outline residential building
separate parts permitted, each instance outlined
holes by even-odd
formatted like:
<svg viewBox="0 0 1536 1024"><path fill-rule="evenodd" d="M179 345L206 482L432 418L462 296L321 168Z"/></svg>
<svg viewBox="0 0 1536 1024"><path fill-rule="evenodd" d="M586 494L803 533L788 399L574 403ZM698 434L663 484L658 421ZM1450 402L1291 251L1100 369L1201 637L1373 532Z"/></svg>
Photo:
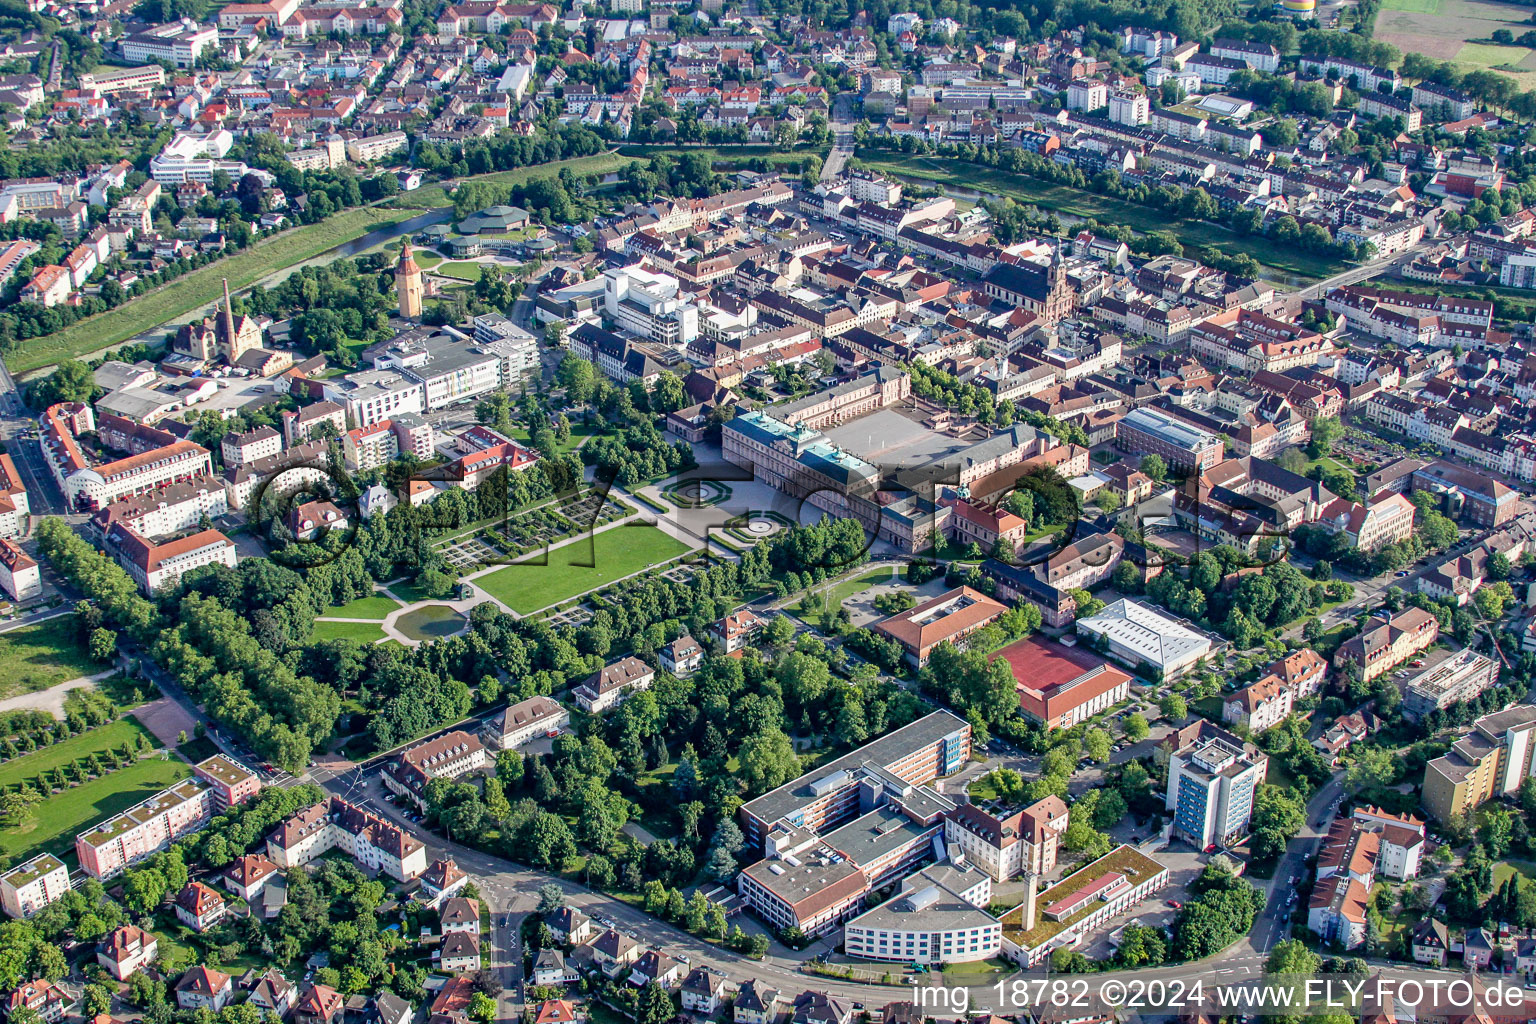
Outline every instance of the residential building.
<svg viewBox="0 0 1536 1024"><path fill-rule="evenodd" d="M146 858L167 848L175 840L206 825L214 813L215 803L213 792L205 783L195 778L184 781L77 835L75 846L78 861L84 873L99 879L111 878Z"/></svg>
<svg viewBox="0 0 1536 1024"><path fill-rule="evenodd" d="M42 595L42 579L39 564L10 539L0 538L0 587L15 602L26 602Z"/></svg>
<svg viewBox="0 0 1536 1024"><path fill-rule="evenodd" d="M734 653L748 646L767 623L765 619L745 608L741 608L710 625L710 634L720 642L725 653L729 654Z"/></svg>
<svg viewBox="0 0 1536 1024"><path fill-rule="evenodd" d="M1455 742L1447 753L1427 763L1423 785L1423 803L1430 816L1443 824L1458 815L1469 814L1487 800L1517 793L1523 781L1533 775L1533 756L1536 752L1536 705L1518 704L1512 707L1486 715L1473 722L1468 732Z"/></svg>
<svg viewBox="0 0 1536 1024"><path fill-rule="evenodd" d="M1255 790L1266 778L1268 759L1257 747L1207 721L1202 719L1171 734L1164 742L1169 754L1166 808L1174 814L1174 832L1202 850L1233 844L1247 835Z"/></svg>
<svg viewBox="0 0 1536 1024"><path fill-rule="evenodd" d="M426 786L434 778L452 779L482 768L488 763L485 747L476 736L461 730L455 730L407 749L386 765L383 775L385 786L392 792L424 807Z"/></svg>
<svg viewBox="0 0 1536 1024"><path fill-rule="evenodd" d="M1413 928L1411 942L1411 951L1413 960L1418 963L1439 967L1445 967L1451 947L1449 932L1445 923L1430 916L1424 916Z"/></svg>
<svg viewBox="0 0 1536 1024"><path fill-rule="evenodd" d="M425 845L408 832L340 798L334 796L286 818L266 839L267 856L283 869L291 869L307 863L334 848L344 851L368 869L382 872L399 881L414 879L426 870Z"/></svg>
<svg viewBox="0 0 1536 1024"><path fill-rule="evenodd" d="M207 931L223 920L227 913L227 904L221 895L215 890L201 882L194 881L188 883L177 896L174 903L177 918L188 927L197 932Z"/></svg>
<svg viewBox="0 0 1536 1024"><path fill-rule="evenodd" d="M262 787L260 777L248 767L226 754L218 753L194 765L194 774L210 787L216 814L256 796Z"/></svg>
<svg viewBox="0 0 1536 1024"><path fill-rule="evenodd" d="M224 869L221 876L227 888L248 903L256 899L269 882L278 874L278 866L260 853L243 855L237 858Z"/></svg>
<svg viewBox="0 0 1536 1024"><path fill-rule="evenodd" d="M172 585L185 573L203 565L220 564L233 568L237 561L237 548L233 541L216 529L201 530L188 536L162 542L148 540L120 523L114 523L107 535L107 546L146 596L152 596L164 586Z"/></svg>
<svg viewBox="0 0 1536 1024"><path fill-rule="evenodd" d="M4 999L4 1008L7 1018L13 1018L19 1009L24 1008L34 1011L45 1024L54 1024L63 1019L74 1000L67 992L57 985L43 978L24 983Z"/></svg>
<svg viewBox="0 0 1536 1024"><path fill-rule="evenodd" d="M680 678L690 675L700 667L705 655L704 648L689 634L685 633L675 640L661 648L657 653L658 661L663 669Z"/></svg>
<svg viewBox="0 0 1536 1024"><path fill-rule="evenodd" d="M723 974L705 965L700 965L691 968L681 985L681 1002L683 1011L705 1017L714 1017L729 998L731 986L729 979Z"/></svg>
<svg viewBox="0 0 1536 1024"><path fill-rule="evenodd" d="M535 738L568 727L570 720L569 712L552 698L538 695L510 705L501 715L488 721L482 735L487 745L494 750L513 750Z"/></svg>
<svg viewBox="0 0 1536 1024"><path fill-rule="evenodd" d="M57 857L44 852L0 874L0 908L12 917L27 918L71 890L68 870Z"/></svg>
<svg viewBox="0 0 1536 1024"><path fill-rule="evenodd" d="M1295 696L1292 689L1273 676L1266 677L1239 690L1228 697L1223 704L1223 721L1230 725L1246 727L1251 733L1262 732L1280 723L1292 712Z"/></svg>
<svg viewBox="0 0 1536 1024"><path fill-rule="evenodd" d="M621 702L631 694L649 688L654 679L655 670L632 655L604 667L573 689L572 694L580 708L590 714L600 713Z"/></svg>
<svg viewBox="0 0 1536 1024"><path fill-rule="evenodd" d="M153 963L158 953L158 940L154 934L132 925L124 925L112 932L99 946L96 955L98 964L119 982L127 981L131 976Z"/></svg>
<svg viewBox="0 0 1536 1024"><path fill-rule="evenodd" d="M1372 616L1358 634L1340 645L1332 661L1336 670L1358 671L1362 679L1367 682L1392 669L1436 641L1439 635L1439 623L1434 614L1414 606L1397 613L1389 611Z"/></svg>

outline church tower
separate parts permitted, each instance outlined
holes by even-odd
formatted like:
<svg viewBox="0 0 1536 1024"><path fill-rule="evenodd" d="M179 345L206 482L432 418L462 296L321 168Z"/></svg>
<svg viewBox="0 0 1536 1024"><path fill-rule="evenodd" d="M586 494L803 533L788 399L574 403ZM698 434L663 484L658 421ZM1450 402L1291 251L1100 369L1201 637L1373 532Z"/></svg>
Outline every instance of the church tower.
<svg viewBox="0 0 1536 1024"><path fill-rule="evenodd" d="M399 263L396 268L395 273L400 317L415 320L420 318L422 313L423 287L423 276L420 268L413 259L409 240L404 243Z"/></svg>

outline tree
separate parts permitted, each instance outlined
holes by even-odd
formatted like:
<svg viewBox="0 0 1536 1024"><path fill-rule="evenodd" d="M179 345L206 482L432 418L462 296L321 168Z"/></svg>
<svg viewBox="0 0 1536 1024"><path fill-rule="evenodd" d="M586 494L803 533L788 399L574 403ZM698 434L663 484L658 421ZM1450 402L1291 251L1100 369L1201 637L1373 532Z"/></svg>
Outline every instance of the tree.
<svg viewBox="0 0 1536 1024"><path fill-rule="evenodd" d="M1346 769L1346 782L1353 792L1358 792L1389 784L1396 778L1398 770L1398 759L1392 751L1375 747L1359 747L1352 750L1352 761Z"/></svg>
<svg viewBox="0 0 1536 1024"><path fill-rule="evenodd" d="M1166 479L1168 471L1166 462L1162 457L1154 453L1150 453L1141 457L1139 470L1155 481L1160 483Z"/></svg>
<svg viewBox="0 0 1536 1024"><path fill-rule="evenodd" d="M540 886L537 891L539 900L537 909L538 913L547 915L559 910L565 906L566 898L563 888L557 883L550 882Z"/></svg>
<svg viewBox="0 0 1536 1024"><path fill-rule="evenodd" d="M104 628L96 628L90 635L88 643L89 652L92 659L99 662L108 662L115 656L117 649L117 635Z"/></svg>
<svg viewBox="0 0 1536 1024"><path fill-rule="evenodd" d="M1104 762L1109 758L1112 744L1109 736L1102 728L1094 728L1088 730L1084 737L1084 754L1098 762Z"/></svg>
<svg viewBox="0 0 1536 1024"><path fill-rule="evenodd" d="M1305 806L1279 787L1267 784L1259 786L1255 793L1251 824L1252 833L1251 848L1255 857L1261 860L1274 860L1283 854L1289 841L1299 833L1305 822Z"/></svg>
<svg viewBox="0 0 1536 1024"><path fill-rule="evenodd" d="M1139 742L1147 738L1150 732L1150 727L1145 717L1139 713L1134 713L1123 720L1122 728L1125 736L1133 742Z"/></svg>
<svg viewBox="0 0 1536 1024"><path fill-rule="evenodd" d="M1309 454L1315 459L1321 459L1330 455L1335 442L1344 435L1344 429L1338 417L1319 417L1312 422L1312 438L1308 446Z"/></svg>
<svg viewBox="0 0 1536 1024"><path fill-rule="evenodd" d="M800 773L800 762L787 735L781 729L776 728L748 737L742 744L739 757L740 769L738 774L751 794L758 794L776 788Z"/></svg>
<svg viewBox="0 0 1536 1024"><path fill-rule="evenodd" d="M472 996L467 1009L467 1014L470 1019L477 1021L481 1024L488 1024L496 1018L497 1012L497 1000L483 992L477 992Z"/></svg>
<svg viewBox="0 0 1536 1024"><path fill-rule="evenodd" d="M1188 714L1187 702L1182 695L1175 693L1170 693L1159 701L1159 707L1161 711L1170 721L1181 722Z"/></svg>
<svg viewBox="0 0 1536 1024"><path fill-rule="evenodd" d="M634 1017L636 1024L667 1024L676 1012L672 999L665 989L658 982L652 981L642 988L636 998Z"/></svg>

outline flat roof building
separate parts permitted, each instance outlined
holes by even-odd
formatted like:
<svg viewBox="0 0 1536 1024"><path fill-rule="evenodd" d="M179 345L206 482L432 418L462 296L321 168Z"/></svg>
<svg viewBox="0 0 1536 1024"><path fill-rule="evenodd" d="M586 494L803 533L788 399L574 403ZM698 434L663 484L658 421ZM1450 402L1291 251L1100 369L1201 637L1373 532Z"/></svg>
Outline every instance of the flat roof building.
<svg viewBox="0 0 1536 1024"><path fill-rule="evenodd" d="M1123 599L1107 606L1094 616L1076 620L1077 633L1107 645L1107 652L1116 659L1135 668L1146 668L1167 681L1183 674L1212 651L1212 639L1184 621L1129 599Z"/></svg>

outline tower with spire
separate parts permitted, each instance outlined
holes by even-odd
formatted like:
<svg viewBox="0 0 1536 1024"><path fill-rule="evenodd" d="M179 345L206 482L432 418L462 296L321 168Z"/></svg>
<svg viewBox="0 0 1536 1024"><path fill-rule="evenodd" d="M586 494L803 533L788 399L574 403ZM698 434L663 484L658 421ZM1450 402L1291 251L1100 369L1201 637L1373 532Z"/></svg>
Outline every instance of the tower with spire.
<svg viewBox="0 0 1536 1024"><path fill-rule="evenodd" d="M410 241L406 240L402 249L400 260L395 270L395 275L400 317L414 321L422 316L423 286L423 277L421 269L413 259Z"/></svg>
<svg viewBox="0 0 1536 1024"><path fill-rule="evenodd" d="M253 318L243 315L237 317L233 312L227 277L223 282L223 307L217 313L214 328L215 339L219 353L230 366L236 365L245 353L260 347L262 342L262 329Z"/></svg>

